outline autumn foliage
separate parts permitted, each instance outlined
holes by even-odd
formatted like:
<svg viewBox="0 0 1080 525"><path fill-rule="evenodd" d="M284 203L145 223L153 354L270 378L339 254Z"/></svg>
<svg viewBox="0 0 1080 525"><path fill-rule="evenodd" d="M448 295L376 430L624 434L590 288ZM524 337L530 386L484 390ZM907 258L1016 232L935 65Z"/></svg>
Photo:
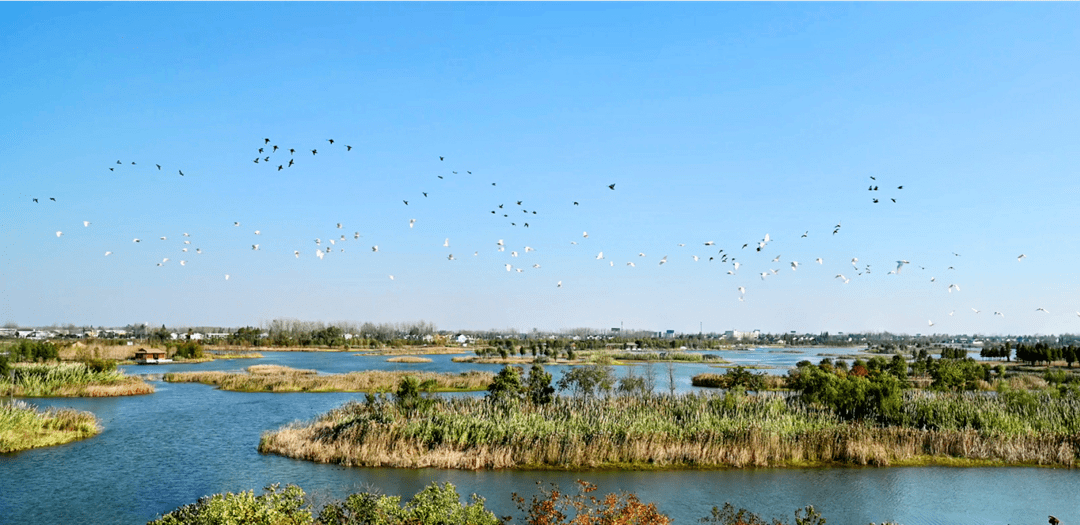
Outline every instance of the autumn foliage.
<svg viewBox="0 0 1080 525"><path fill-rule="evenodd" d="M671 523L671 519L657 510L655 503L644 504L632 493L609 494L602 499L590 494L598 490L594 484L578 479L579 493L574 496L563 492L553 483L550 488L539 486L537 495L533 495L529 502L514 492L512 497L521 512L525 513L524 522L531 525L666 525Z"/></svg>

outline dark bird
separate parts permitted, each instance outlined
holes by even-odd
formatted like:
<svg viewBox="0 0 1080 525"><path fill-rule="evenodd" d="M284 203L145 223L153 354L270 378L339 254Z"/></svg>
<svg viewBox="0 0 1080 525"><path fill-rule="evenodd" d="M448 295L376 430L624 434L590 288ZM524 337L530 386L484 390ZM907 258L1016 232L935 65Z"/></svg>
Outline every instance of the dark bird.
<svg viewBox="0 0 1080 525"><path fill-rule="evenodd" d="M872 180L876 180L876 178L872 176L870 177Z"/></svg>
<svg viewBox="0 0 1080 525"><path fill-rule="evenodd" d="M877 203L879 202L878 199L873 199L873 203Z"/></svg>
<svg viewBox="0 0 1080 525"><path fill-rule="evenodd" d="M426 192L422 192L425 197L429 196L428 195Z"/></svg>
<svg viewBox="0 0 1080 525"><path fill-rule="evenodd" d="M504 205L501 204L497 207L502 208L503 208Z"/></svg>
<svg viewBox="0 0 1080 525"><path fill-rule="evenodd" d="M119 165L122 164L120 160L119 159L116 163Z"/></svg>
<svg viewBox="0 0 1080 525"><path fill-rule="evenodd" d="M894 203L897 201L893 198L891 198L891 201Z"/></svg>
<svg viewBox="0 0 1080 525"><path fill-rule="evenodd" d="M496 214L496 213L493 209L491 212L492 214ZM36 200L35 201L36 203Z"/></svg>
<svg viewBox="0 0 1080 525"><path fill-rule="evenodd" d="M742 249L745 249L748 245L749 244L744 244L742 247Z"/></svg>
<svg viewBox="0 0 1080 525"><path fill-rule="evenodd" d="M535 211L530 212L535 215L536 214L538 213Z"/></svg>
<svg viewBox="0 0 1080 525"><path fill-rule="evenodd" d="M807 238L808 232L808 231L806 231L801 237L805 238L806 236Z"/></svg>
<svg viewBox="0 0 1080 525"><path fill-rule="evenodd" d="M352 147L353 146L347 145L346 144L347 151L351 151Z"/></svg>
<svg viewBox="0 0 1080 525"><path fill-rule="evenodd" d="M259 148L258 151L260 154L264 153L264 148Z"/></svg>
<svg viewBox="0 0 1080 525"><path fill-rule="evenodd" d="M292 159L291 158L288 164L288 167L290 167L294 164L294 160Z"/></svg>
<svg viewBox="0 0 1080 525"><path fill-rule="evenodd" d="M612 190L616 189L615 188L615 184L610 184L608 187Z"/></svg>
<svg viewBox="0 0 1080 525"><path fill-rule="evenodd" d="M496 186L496 182L495 184L493 181L492 186Z"/></svg>
<svg viewBox="0 0 1080 525"><path fill-rule="evenodd" d="M50 196L50 200L54 202L56 201L56 199L51 197Z"/></svg>
<svg viewBox="0 0 1080 525"><path fill-rule="evenodd" d="M452 171L452 174L458 174L458 172L456 171Z"/></svg>
<svg viewBox="0 0 1080 525"><path fill-rule="evenodd" d="M291 148L290 149L290 155L294 154L295 153L295 149Z"/></svg>
<svg viewBox="0 0 1080 525"><path fill-rule="evenodd" d="M279 165L277 169L279 171L281 171L283 169L283 165Z"/></svg>
<svg viewBox="0 0 1080 525"><path fill-rule="evenodd" d="M442 176L438 176L439 179L444 179L444 177Z"/></svg>
<svg viewBox="0 0 1080 525"><path fill-rule="evenodd" d="M183 172L181 171L183 170L178 170L180 176L184 176Z"/></svg>
<svg viewBox="0 0 1080 525"><path fill-rule="evenodd" d="M33 201L34 203L38 203L39 202L37 198L33 198Z"/></svg>
<svg viewBox="0 0 1080 525"><path fill-rule="evenodd" d="M466 173L471 175L473 173L470 171L466 171L468 172Z"/></svg>
<svg viewBox="0 0 1080 525"><path fill-rule="evenodd" d="M524 223L524 227L529 227L529 224L528 223Z"/></svg>
<svg viewBox="0 0 1080 525"><path fill-rule="evenodd" d="M334 142L334 140L332 139L327 139L330 144L332 145Z"/></svg>
<svg viewBox="0 0 1080 525"><path fill-rule="evenodd" d="M577 206L580 204L576 201L572 203L576 206Z"/></svg>
<svg viewBox="0 0 1080 525"><path fill-rule="evenodd" d="M268 144L270 141L270 139L268 138L264 138L264 144Z"/></svg>
<svg viewBox="0 0 1080 525"><path fill-rule="evenodd" d="M159 172L161 170L161 166L160 164L156 164L157 168L158 170L159 168Z"/></svg>
<svg viewBox="0 0 1080 525"><path fill-rule="evenodd" d="M439 160L442 161L444 160L444 157L443 156L439 156Z"/></svg>
<svg viewBox="0 0 1080 525"><path fill-rule="evenodd" d="M874 186L873 189L873 191L878 191L878 186Z"/></svg>
<svg viewBox="0 0 1080 525"><path fill-rule="evenodd" d="M276 152L279 148L276 144L275 146L274 144L272 152Z"/></svg>
<svg viewBox="0 0 1080 525"><path fill-rule="evenodd" d="M263 160L267 162L269 161L269 156L268 156L263 159Z"/></svg>
<svg viewBox="0 0 1080 525"><path fill-rule="evenodd" d="M313 149L312 152L313 155L316 155L317 154L317 150L315 149Z"/></svg>
<svg viewBox="0 0 1080 525"><path fill-rule="evenodd" d="M519 207L522 203L523 202L519 200L518 202L517 200L517 205L519 205Z"/></svg>
<svg viewBox="0 0 1080 525"><path fill-rule="evenodd" d="M898 189L902 190L903 188L902 184L901 186L898 186Z"/></svg>
<svg viewBox="0 0 1080 525"><path fill-rule="evenodd" d="M109 167L110 171L114 171L114 168L110 168Z"/></svg>
<svg viewBox="0 0 1080 525"><path fill-rule="evenodd" d="M408 205L408 201L407 200L403 200L404 204L407 205Z"/></svg>
<svg viewBox="0 0 1080 525"><path fill-rule="evenodd" d="M1049 518L1048 522L1052 525L1058 525L1060 524L1060 520L1059 520L1055 517L1049 514Z"/></svg>
<svg viewBox="0 0 1080 525"><path fill-rule="evenodd" d="M130 163L133 165L136 165L136 163L134 162Z"/></svg>
<svg viewBox="0 0 1080 525"><path fill-rule="evenodd" d="M258 158L257 158L252 161L255 163L259 163L260 159Z"/></svg>

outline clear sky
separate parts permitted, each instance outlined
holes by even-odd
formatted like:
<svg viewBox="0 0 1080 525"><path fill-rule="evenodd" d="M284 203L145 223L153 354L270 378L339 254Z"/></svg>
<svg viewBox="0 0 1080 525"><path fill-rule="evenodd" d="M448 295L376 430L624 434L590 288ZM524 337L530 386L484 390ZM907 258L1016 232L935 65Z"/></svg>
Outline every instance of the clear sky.
<svg viewBox="0 0 1080 525"><path fill-rule="evenodd" d="M1019 334L1080 332L1077 224L1080 189L1080 4L404 3L4 3L0 3L0 322L252 326L274 318L391 322L427 320L445 329L616 327L687 332L729 330Z"/></svg>

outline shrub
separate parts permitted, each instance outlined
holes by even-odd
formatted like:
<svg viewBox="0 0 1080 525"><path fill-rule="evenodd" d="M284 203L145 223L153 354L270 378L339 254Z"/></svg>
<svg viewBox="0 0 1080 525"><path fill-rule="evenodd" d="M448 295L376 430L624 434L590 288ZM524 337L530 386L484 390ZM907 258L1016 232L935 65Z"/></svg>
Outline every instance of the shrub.
<svg viewBox="0 0 1080 525"><path fill-rule="evenodd" d="M644 504L633 493L609 494L602 499L587 495L597 489L596 485L578 480L579 494L572 496L562 493L557 485L552 484L551 489L546 489L538 483L540 495L534 495L527 504L524 498L514 493L512 497L521 512L526 514L521 522L538 525L666 525L671 523L671 519L657 510L655 503Z"/></svg>
<svg viewBox="0 0 1080 525"><path fill-rule="evenodd" d="M150 524L155 525L201 525L205 524L238 525L300 525L313 523L311 511L305 503L303 490L299 487L291 484L280 490L278 483L265 487L265 494L256 497L252 491L220 494L201 498L195 503L180 507Z"/></svg>

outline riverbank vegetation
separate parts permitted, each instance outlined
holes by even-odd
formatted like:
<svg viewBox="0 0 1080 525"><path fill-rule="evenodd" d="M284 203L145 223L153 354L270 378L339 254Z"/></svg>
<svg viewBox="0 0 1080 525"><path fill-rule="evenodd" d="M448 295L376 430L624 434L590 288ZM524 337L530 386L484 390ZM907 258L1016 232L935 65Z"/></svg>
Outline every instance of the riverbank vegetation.
<svg viewBox="0 0 1080 525"><path fill-rule="evenodd" d="M43 411L22 401L0 402L0 454L34 448L58 445L93 436L101 432L96 418L92 413L66 409L49 409Z"/></svg>
<svg viewBox="0 0 1080 525"><path fill-rule="evenodd" d="M431 392L460 392L485 390L493 377L491 373L474 371L459 373L437 373L390 371L362 371L339 374L320 375L314 370L304 370L275 365L254 365L247 368L246 372L229 372L217 371L168 373L164 375L165 382L196 382L216 386L223 390L247 392L393 392L406 377L412 376L425 385L425 390Z"/></svg>
<svg viewBox="0 0 1080 525"><path fill-rule="evenodd" d="M87 362L65 363L14 363L4 366L0 365L0 396L39 397L108 397L149 394L154 392L154 388L137 377L129 376L116 369L115 361L95 359Z"/></svg>
<svg viewBox="0 0 1080 525"><path fill-rule="evenodd" d="M577 492L561 490L555 483L545 487L538 482L537 492L528 498L514 493L509 496L518 510L518 516L499 517L485 508L486 499L473 493L467 503L463 503L454 485L432 483L405 503L400 496L390 496L367 492L353 493L343 500L332 500L320 506L314 504L299 486L291 485L282 488L277 484L266 487L263 495L255 496L254 491L218 494L201 498L195 503L180 507L147 525L212 525L238 523L257 525L370 525L496 525L516 523L535 525L669 525L673 520L661 511L655 503L644 503L633 493L610 493L603 497L592 495L599 487L589 482L577 480ZM777 518L768 523L746 509L737 509L728 502L721 507L714 507L700 522L724 525L788 525ZM795 511L795 525L824 525L827 521L812 505Z"/></svg>
<svg viewBox="0 0 1080 525"><path fill-rule="evenodd" d="M534 366L526 380L514 367L506 367L493 381L486 398L425 399L424 404L372 395L364 402L351 402L307 423L296 423L262 435L259 452L342 465L481 469L486 468L700 468L844 465L952 464L958 460L995 464L1075 465L1080 451L1080 393L1074 386L1035 391L1012 390L1003 382L998 392L980 393L947 386L967 384L963 378L945 380L932 390L905 389L902 380L880 368L873 375L857 364L849 374L807 363L788 377L794 392L745 394L747 384L756 381L755 374L733 368L731 389L721 394L655 395L649 377L626 377L616 381L608 366L577 367L559 380L558 388L572 395L554 397L549 374ZM953 377L939 368L939 378Z"/></svg>

